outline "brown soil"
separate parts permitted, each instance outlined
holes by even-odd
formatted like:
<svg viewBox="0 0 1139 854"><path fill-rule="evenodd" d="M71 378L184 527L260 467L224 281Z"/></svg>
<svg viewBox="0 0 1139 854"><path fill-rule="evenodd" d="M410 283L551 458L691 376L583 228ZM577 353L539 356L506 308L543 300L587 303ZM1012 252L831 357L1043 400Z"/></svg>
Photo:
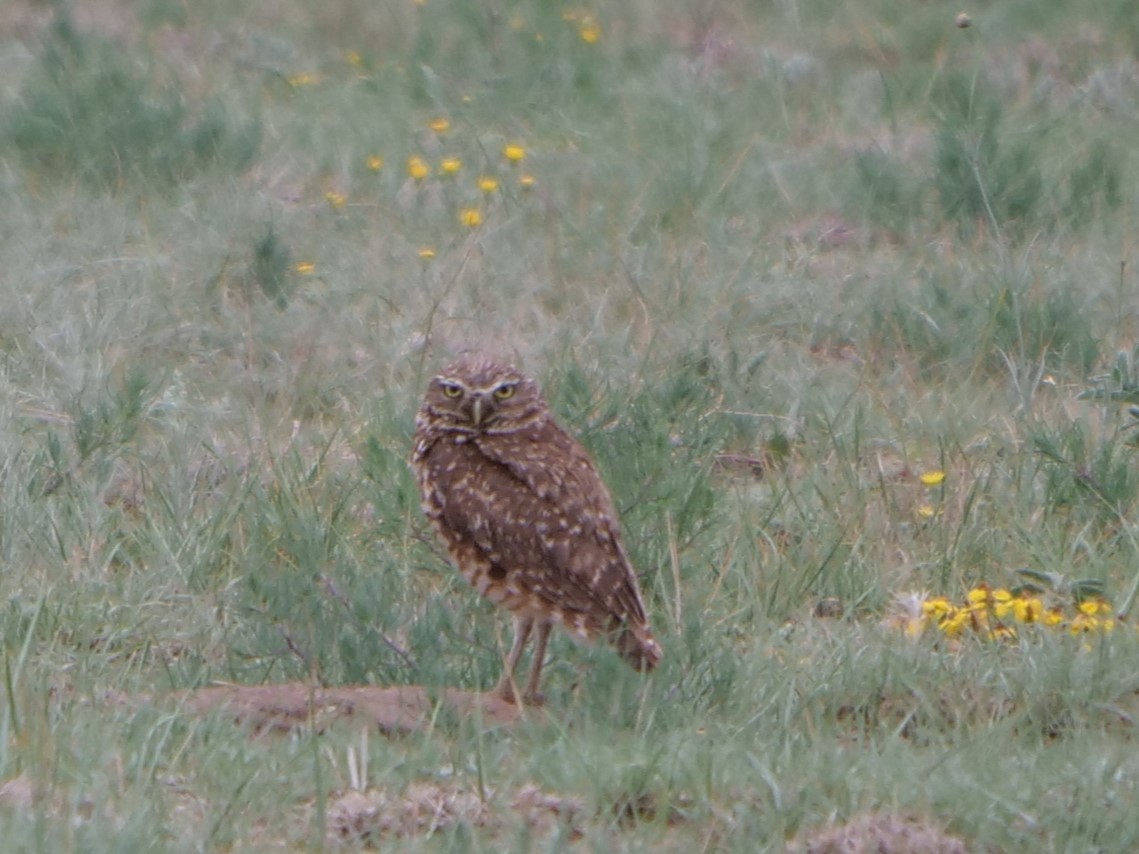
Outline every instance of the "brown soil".
<svg viewBox="0 0 1139 854"><path fill-rule="evenodd" d="M519 708L492 695L449 689L435 695L420 686L352 686L333 688L317 688L300 682L259 686L219 685L182 693L177 696L183 708L200 715L222 709L237 722L249 725L257 732L270 731L283 732L309 726L321 732L335 721L348 720L373 724L384 734L403 734L423 729L436 717L438 706L462 717L475 716L488 728L512 724L524 713Z"/></svg>
<svg viewBox="0 0 1139 854"><path fill-rule="evenodd" d="M460 823L480 829L492 837L497 832L514 830L519 822L524 823L532 834L542 838L550 837L561 829L572 839L581 836L577 824L584 815L584 807L580 799L549 793L530 783L511 793L486 789L480 794L457 786L428 782L416 782L401 792L377 787L364 791L351 790L332 797L327 812L329 841L379 846L382 841L395 837L407 838L428 836Z"/></svg>
<svg viewBox="0 0 1139 854"><path fill-rule="evenodd" d="M917 854L965 854L972 849L961 839L951 835L934 822L907 817L901 817L888 813L865 813L852 818L846 823L811 832L790 841L786 849L793 854Z"/></svg>

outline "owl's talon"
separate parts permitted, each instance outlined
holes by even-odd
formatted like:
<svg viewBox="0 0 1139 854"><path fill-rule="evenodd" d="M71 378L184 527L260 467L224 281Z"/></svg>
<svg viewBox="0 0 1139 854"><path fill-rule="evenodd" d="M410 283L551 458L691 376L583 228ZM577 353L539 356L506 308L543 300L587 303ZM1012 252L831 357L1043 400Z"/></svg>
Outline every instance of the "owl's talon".
<svg viewBox="0 0 1139 854"><path fill-rule="evenodd" d="M520 704L513 685L509 680L504 683L497 685L488 695L512 705L516 705L540 707L545 705L545 696L541 692L533 691L523 692Z"/></svg>
<svg viewBox="0 0 1139 854"><path fill-rule="evenodd" d="M529 693L523 695L523 704L529 706L540 707L545 705L545 695L539 692Z"/></svg>
<svg viewBox="0 0 1139 854"><path fill-rule="evenodd" d="M511 682L507 681L505 683L501 683L489 692L489 695L509 704L514 705L518 705L516 693Z"/></svg>

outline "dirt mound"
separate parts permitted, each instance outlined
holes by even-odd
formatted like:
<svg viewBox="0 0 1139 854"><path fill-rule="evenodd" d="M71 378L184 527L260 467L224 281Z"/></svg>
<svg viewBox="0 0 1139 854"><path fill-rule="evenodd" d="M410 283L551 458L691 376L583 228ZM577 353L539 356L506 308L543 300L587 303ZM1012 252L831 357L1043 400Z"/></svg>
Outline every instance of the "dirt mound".
<svg viewBox="0 0 1139 854"><path fill-rule="evenodd" d="M555 833L559 827L567 828L571 839L581 834L576 825L584 810L581 800L549 793L528 784L511 794L486 790L481 795L458 787L424 782L412 783L403 793L380 788L345 792L331 799L328 810L328 831L331 841L348 841L358 844L378 844L383 838L430 836L459 823L493 833L521 822L532 832L544 837Z"/></svg>
<svg viewBox="0 0 1139 854"><path fill-rule="evenodd" d="M436 716L438 705L462 717L478 716L485 725L493 727L511 724L521 716L519 708L491 695L448 688L436 694L420 686L352 686L320 689L300 682L257 686L219 685L182 693L178 697L183 708L201 715L221 709L238 722L252 726L255 731L288 731L301 727L311 727L319 732L339 720L364 721L374 725L384 734L408 733L421 729Z"/></svg>
<svg viewBox="0 0 1139 854"><path fill-rule="evenodd" d="M853 817L844 824L810 832L789 842L787 850L796 854L915 854L920 851L926 854L966 854L970 849L963 840L951 835L934 823L886 813L865 813Z"/></svg>

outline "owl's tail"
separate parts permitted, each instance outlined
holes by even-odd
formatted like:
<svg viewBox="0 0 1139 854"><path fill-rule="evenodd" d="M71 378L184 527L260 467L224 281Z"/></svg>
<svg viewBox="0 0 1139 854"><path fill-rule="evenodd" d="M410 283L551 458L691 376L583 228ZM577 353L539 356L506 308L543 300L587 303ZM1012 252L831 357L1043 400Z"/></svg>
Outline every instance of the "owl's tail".
<svg viewBox="0 0 1139 854"><path fill-rule="evenodd" d="M663 654L663 650L647 625L638 625L626 623L618 629L614 639L614 646L618 653L635 669L642 672L649 672L658 664Z"/></svg>

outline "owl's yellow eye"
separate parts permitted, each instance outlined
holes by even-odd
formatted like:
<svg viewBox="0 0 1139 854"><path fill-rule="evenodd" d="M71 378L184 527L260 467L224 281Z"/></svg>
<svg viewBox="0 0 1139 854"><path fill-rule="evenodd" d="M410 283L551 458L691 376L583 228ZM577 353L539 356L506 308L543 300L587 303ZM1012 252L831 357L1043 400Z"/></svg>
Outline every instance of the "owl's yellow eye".
<svg viewBox="0 0 1139 854"><path fill-rule="evenodd" d="M462 387L453 383L442 383L442 390L445 397L450 398L458 398L462 393Z"/></svg>
<svg viewBox="0 0 1139 854"><path fill-rule="evenodd" d="M497 399L504 400L511 398L515 394L516 388L512 383L507 385L502 385L495 389L494 394Z"/></svg>

